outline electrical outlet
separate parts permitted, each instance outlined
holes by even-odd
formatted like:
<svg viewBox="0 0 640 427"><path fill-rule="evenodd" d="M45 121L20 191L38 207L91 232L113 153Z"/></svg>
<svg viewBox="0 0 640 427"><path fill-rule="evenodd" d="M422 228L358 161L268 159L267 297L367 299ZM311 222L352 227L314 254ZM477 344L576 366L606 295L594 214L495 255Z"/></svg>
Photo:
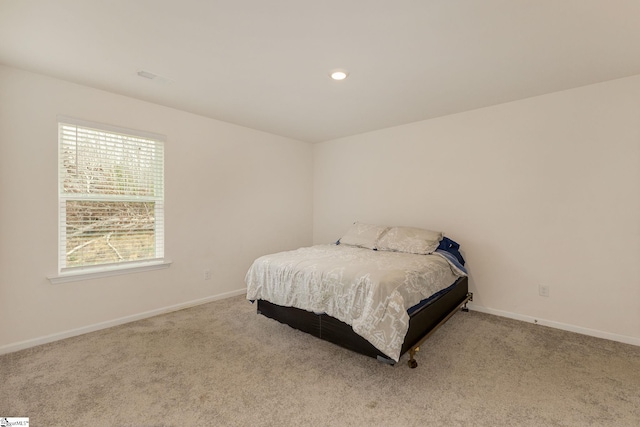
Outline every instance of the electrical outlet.
<svg viewBox="0 0 640 427"><path fill-rule="evenodd" d="M539 295L545 297L549 297L549 291L550 293L549 286L547 285L539 285Z"/></svg>
<svg viewBox="0 0 640 427"><path fill-rule="evenodd" d="M205 269L204 272L204 280L210 280L211 278L211 270L209 269Z"/></svg>

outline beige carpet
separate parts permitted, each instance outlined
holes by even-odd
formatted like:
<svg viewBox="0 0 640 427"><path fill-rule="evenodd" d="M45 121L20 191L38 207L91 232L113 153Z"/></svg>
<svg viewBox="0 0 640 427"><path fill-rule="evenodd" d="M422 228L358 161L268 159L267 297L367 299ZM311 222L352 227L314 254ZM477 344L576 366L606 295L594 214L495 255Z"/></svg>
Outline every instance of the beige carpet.
<svg viewBox="0 0 640 427"><path fill-rule="evenodd" d="M0 357L0 416L29 417L31 426L531 426L640 426L640 348L474 312L457 314L425 343L417 356L418 368L413 370L406 367L406 354L394 368L322 341L254 313L256 308L240 296L10 354Z"/></svg>

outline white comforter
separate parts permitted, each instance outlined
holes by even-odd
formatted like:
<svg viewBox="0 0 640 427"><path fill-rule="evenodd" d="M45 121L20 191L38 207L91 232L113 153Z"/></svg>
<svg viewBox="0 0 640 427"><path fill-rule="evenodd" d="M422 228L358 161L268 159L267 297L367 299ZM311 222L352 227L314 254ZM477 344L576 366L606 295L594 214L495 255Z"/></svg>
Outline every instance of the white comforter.
<svg viewBox="0 0 640 427"><path fill-rule="evenodd" d="M435 293L451 285L463 273L451 265L444 257L437 254L419 255L395 252L376 251L342 245L320 245L263 256L254 261L245 278L247 286L247 300L263 299L278 305L298 308L318 313L325 313L352 326L353 330L389 357L398 361L409 323L407 309Z"/></svg>

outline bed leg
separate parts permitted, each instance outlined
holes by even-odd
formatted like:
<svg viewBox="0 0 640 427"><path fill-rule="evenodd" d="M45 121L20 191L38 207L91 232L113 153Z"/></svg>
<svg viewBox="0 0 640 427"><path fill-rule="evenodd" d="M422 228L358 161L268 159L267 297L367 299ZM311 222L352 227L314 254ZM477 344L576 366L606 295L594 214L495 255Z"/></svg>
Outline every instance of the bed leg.
<svg viewBox="0 0 640 427"><path fill-rule="evenodd" d="M461 307L461 311L465 312L469 312L469 310L467 306L467 302L472 301L473 301L473 293L469 292L462 308Z"/></svg>
<svg viewBox="0 0 640 427"><path fill-rule="evenodd" d="M408 366L412 369L416 368L418 365L416 360L415 359L415 353L419 351L419 347L414 347L409 350L409 355Z"/></svg>

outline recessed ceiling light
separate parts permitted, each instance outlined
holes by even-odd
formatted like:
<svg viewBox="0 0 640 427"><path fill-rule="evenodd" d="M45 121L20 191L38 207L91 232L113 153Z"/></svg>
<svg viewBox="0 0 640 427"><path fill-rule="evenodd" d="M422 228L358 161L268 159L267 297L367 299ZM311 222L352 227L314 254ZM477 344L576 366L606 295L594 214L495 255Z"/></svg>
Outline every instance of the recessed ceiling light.
<svg viewBox="0 0 640 427"><path fill-rule="evenodd" d="M349 74L347 70L339 69L335 69L337 70L332 70L329 75L333 80L337 80L338 81L343 80L347 78Z"/></svg>

